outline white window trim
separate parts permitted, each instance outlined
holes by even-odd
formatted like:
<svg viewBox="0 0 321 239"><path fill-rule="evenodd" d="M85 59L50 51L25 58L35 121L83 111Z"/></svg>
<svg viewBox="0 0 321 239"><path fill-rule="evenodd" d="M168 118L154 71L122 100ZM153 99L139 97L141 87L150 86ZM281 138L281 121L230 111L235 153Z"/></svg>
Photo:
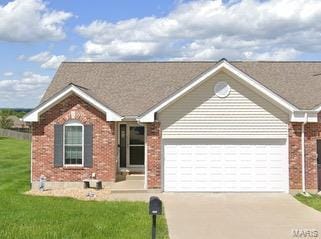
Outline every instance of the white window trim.
<svg viewBox="0 0 321 239"><path fill-rule="evenodd" d="M84 167L84 125L78 121L74 120L71 120L66 122L63 127L63 166L66 167ZM66 164L65 161L65 145L66 147L65 140L65 127L67 126L81 126L82 128L82 164Z"/></svg>

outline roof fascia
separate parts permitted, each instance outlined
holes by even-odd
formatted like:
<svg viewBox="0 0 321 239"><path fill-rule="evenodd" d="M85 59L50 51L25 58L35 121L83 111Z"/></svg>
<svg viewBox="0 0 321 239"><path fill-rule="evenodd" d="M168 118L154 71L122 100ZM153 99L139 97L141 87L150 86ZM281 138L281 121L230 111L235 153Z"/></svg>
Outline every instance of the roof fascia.
<svg viewBox="0 0 321 239"><path fill-rule="evenodd" d="M321 105L316 106L314 109L313 107L313 111L320 112L321 110Z"/></svg>
<svg viewBox="0 0 321 239"><path fill-rule="evenodd" d="M73 93L92 105L99 110L105 113L106 115L106 121L121 121L123 117L119 115L99 102L95 99L74 85L72 84L62 90L57 94L50 98L49 100L38 106L32 111L23 117L23 121L28 122L38 122L39 120L39 116L44 112L48 110L62 100L68 96Z"/></svg>

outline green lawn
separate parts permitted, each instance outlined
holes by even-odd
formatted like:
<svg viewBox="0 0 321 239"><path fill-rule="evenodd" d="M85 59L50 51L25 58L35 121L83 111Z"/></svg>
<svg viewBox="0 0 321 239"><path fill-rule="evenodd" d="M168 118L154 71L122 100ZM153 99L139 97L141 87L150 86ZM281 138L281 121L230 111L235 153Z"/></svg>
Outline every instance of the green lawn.
<svg viewBox="0 0 321 239"><path fill-rule="evenodd" d="M301 202L319 211L321 211L321 196L317 195L313 195L310 197L306 197L300 194L297 194L296 196L295 194L295 198Z"/></svg>
<svg viewBox="0 0 321 239"><path fill-rule="evenodd" d="M0 239L11 238L30 238L34 239L39 238L43 239L48 238L93 238L97 239L101 238L108 239L134 238L141 239L151 237L151 220L148 214L148 204L141 202L107 202L83 201L67 198L40 197L24 195L21 193L29 189L29 185L30 165L29 161L30 155L30 143L26 141L17 140L5 138L0 138ZM157 238L168 238L166 222L164 217L158 217L158 225Z"/></svg>

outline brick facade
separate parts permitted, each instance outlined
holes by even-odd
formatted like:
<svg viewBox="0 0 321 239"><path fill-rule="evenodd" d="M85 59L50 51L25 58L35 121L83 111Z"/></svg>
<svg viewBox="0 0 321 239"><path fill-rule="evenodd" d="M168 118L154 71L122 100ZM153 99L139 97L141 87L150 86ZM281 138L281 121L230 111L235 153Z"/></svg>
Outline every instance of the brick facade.
<svg viewBox="0 0 321 239"><path fill-rule="evenodd" d="M319 123L310 123L305 126L306 142L305 141L306 158L306 188L318 191L318 175L317 154L317 140L321 139L321 124Z"/></svg>
<svg viewBox="0 0 321 239"><path fill-rule="evenodd" d="M148 177L147 180L147 184L149 189L157 189L161 188L161 171L162 167L161 162L161 134L160 123L156 122L155 123L151 123L147 124L147 168L148 172L147 173Z"/></svg>
<svg viewBox="0 0 321 239"><path fill-rule="evenodd" d="M96 173L97 177L103 181L115 181L116 173L116 152L117 147L115 122L106 122L106 115L102 113L76 96L72 95L67 98L40 116L40 121L32 123L32 181L38 181L41 174L45 175L48 181L55 182L76 182L89 177L92 173ZM86 168L54 167L54 124L62 124L72 119L77 120L84 124L93 124L93 168Z"/></svg>
<svg viewBox="0 0 321 239"><path fill-rule="evenodd" d="M305 126L305 164L306 170L305 174L306 186L307 191L314 192L318 191L318 179L317 156L317 140L321 138L321 123L307 123ZM301 139L302 123L289 123L289 168L290 186L290 190L302 190L302 179L301 148Z"/></svg>
<svg viewBox="0 0 321 239"><path fill-rule="evenodd" d="M32 181L38 181L41 174L45 175L48 181L55 182L79 182L83 179L89 177L92 173L96 173L97 177L105 182L114 182L116 177L117 165L117 131L115 122L106 122L106 118L105 114L99 111L76 96L72 95L67 98L40 116L40 121L32 123ZM72 119L77 120L84 124L92 124L94 129L93 134L93 168L86 168L54 167L54 124L63 124ZM146 124L147 166L147 184L149 189L160 189L162 185L161 138L161 130L159 122ZM321 173L318 174L317 161L317 140L321 139L321 123L309 123L305 125L306 187L308 191L315 192L321 184ZM289 123L289 170L290 190L299 192L302 188L301 161L301 123Z"/></svg>
<svg viewBox="0 0 321 239"><path fill-rule="evenodd" d="M302 177L301 150L301 123L290 123L289 126L289 143L288 141L289 147L289 176L290 190L301 190L302 188Z"/></svg>

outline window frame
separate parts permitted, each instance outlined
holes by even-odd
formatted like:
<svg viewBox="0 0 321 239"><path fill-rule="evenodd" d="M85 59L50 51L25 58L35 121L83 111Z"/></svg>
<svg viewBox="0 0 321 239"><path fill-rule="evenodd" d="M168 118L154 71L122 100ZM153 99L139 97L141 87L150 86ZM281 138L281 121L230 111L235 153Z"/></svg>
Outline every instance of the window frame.
<svg viewBox="0 0 321 239"><path fill-rule="evenodd" d="M145 168L147 154L146 148L147 150L146 143L146 126L137 124L127 124L127 160L126 165L127 163L127 167L138 168ZM130 151L131 147L144 147L144 160L143 164L131 164L130 157ZM130 142L130 138L131 134L130 129L132 127L142 127L144 130L143 138L144 142L143 144L131 144Z"/></svg>
<svg viewBox="0 0 321 239"><path fill-rule="evenodd" d="M321 146L321 139L317 139L316 141L316 145L317 159L317 165L320 166L321 166L321 155L317 152L321 151L321 149L318 148Z"/></svg>
<svg viewBox="0 0 321 239"><path fill-rule="evenodd" d="M74 120L72 120L67 122L66 122L63 127L63 166L66 167L84 167L84 125L78 121ZM66 127L71 127L73 126L81 126L82 128L82 145L81 143L82 151L82 164L66 164L65 161L65 150L66 146L73 146L69 144L66 145L65 130ZM80 145L75 145L78 146Z"/></svg>

